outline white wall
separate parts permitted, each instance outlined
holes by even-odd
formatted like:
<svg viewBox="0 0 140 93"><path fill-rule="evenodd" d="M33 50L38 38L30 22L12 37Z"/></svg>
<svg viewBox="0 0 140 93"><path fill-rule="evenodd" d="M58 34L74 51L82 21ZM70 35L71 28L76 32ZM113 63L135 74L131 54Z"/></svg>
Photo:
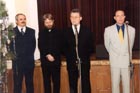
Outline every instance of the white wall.
<svg viewBox="0 0 140 93"><path fill-rule="evenodd" d="M6 4L7 12L8 10L9 19L9 23L14 23L14 27L15 25L15 15L18 13L22 13L26 15L27 21L27 26L34 28L36 32L36 42L38 38L39 27L38 29L38 17L37 4L37 0L3 0ZM40 56L38 49L38 48L37 46L35 53L35 59L39 59L40 58L39 54ZM36 45L38 45L37 43Z"/></svg>
<svg viewBox="0 0 140 93"><path fill-rule="evenodd" d="M15 27L15 16L16 12L15 7L15 0L1 0L4 1L5 5L6 3L6 8L8 12L9 18L9 22L14 24Z"/></svg>

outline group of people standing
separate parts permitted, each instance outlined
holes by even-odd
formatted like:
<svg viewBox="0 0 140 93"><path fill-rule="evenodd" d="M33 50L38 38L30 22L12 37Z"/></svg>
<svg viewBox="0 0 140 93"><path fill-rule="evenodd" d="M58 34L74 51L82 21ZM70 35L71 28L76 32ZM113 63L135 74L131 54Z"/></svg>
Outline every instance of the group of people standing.
<svg viewBox="0 0 140 93"><path fill-rule="evenodd" d="M60 89L60 74L61 58L62 53L65 57L66 55L67 67L68 75L69 79L70 93L78 93L77 87L78 83L79 72L78 69L77 56L76 47L78 47L78 53L81 60L81 69L82 89L83 93L89 93L91 92L90 81L90 72L89 74L90 66L90 55L92 54L93 50L93 35L91 31L87 28L83 26L80 22L82 19L82 17L79 9L73 9L70 14L70 20L72 24L72 26L67 29L63 31L58 31L54 26L54 19L52 14L48 13L43 16L45 29L44 30L39 32L39 36L38 43L41 56L41 64L43 75L44 81L44 85L45 93L51 93L51 80L52 78L53 86L53 93L59 93ZM78 33L78 46L76 46L76 40L75 34ZM76 29L75 30L75 25L78 28ZM76 31L77 29L77 33Z"/></svg>
<svg viewBox="0 0 140 93"><path fill-rule="evenodd" d="M40 52L40 58L44 84L44 93L60 93L60 81L61 55L64 55L66 58L68 75L69 81L69 93L78 93L78 78L81 77L81 89L82 93L91 93L90 76L90 57L93 52L93 34L91 30L86 27L81 23L82 17L81 13L79 9L71 9L70 16L71 26L64 30L60 31L56 29L54 25L55 19L51 13L44 14L43 18L44 24L44 30L40 31L39 32L38 45ZM23 13L16 14L16 22L17 26L14 28L15 36L13 40L10 45L11 46L11 50L15 53L16 57L13 61L14 88L14 93L21 93L23 76L25 77L26 93L34 93L33 81L34 63L34 54L36 42L35 39L35 32L33 29L26 26L26 17ZM126 32L126 25L124 24L125 18L125 13L121 10L116 10L114 18L116 20L115 24L106 28L105 29L104 37L105 43L106 48L109 53L110 58L112 83L112 93L119 93L119 87L120 75L122 76L123 84L123 93L130 93L129 88L130 87L129 80L130 80L129 75L129 63L128 48ZM130 37L130 45L131 53L133 45L135 34L135 30L132 26L128 26ZM119 39L119 35L118 35L120 28L123 30L123 39L121 42ZM78 58L80 58L81 72L79 75L78 62ZM53 85L53 89L52 91L51 82Z"/></svg>

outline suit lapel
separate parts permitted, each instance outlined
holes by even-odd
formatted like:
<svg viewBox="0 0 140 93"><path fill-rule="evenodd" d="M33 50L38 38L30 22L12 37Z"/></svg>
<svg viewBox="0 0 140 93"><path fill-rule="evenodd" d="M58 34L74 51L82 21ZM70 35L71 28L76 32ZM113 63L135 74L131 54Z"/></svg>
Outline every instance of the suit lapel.
<svg viewBox="0 0 140 93"><path fill-rule="evenodd" d="M127 33L126 26L125 24L124 36L124 43L128 42L127 41Z"/></svg>
<svg viewBox="0 0 140 93"><path fill-rule="evenodd" d="M80 25L80 27L78 37L79 38L82 33L82 25Z"/></svg>
<svg viewBox="0 0 140 93"><path fill-rule="evenodd" d="M68 37L67 37L69 42L72 42L70 43L75 44L75 36L72 28L71 26L68 32Z"/></svg>
<svg viewBox="0 0 140 93"><path fill-rule="evenodd" d="M70 37L71 35L74 39L75 36L72 28L71 26L70 30L69 34L70 32Z"/></svg>
<svg viewBox="0 0 140 93"><path fill-rule="evenodd" d="M17 26L15 28L15 32L16 36L20 34L20 32Z"/></svg>
<svg viewBox="0 0 140 93"><path fill-rule="evenodd" d="M127 34L126 26L125 24L124 35L124 41L122 42L124 42L122 46L122 51L125 51L126 49L126 47L128 43L128 39Z"/></svg>
<svg viewBox="0 0 140 93"><path fill-rule="evenodd" d="M16 35L22 34L21 33L18 28L16 25L15 30ZM28 33L28 28L26 26L26 30L24 34L24 35Z"/></svg>
<svg viewBox="0 0 140 93"><path fill-rule="evenodd" d="M78 42L80 43L84 41L82 39L84 38L81 38L85 36L83 35L85 35L81 24L80 27L80 28L78 36Z"/></svg>
<svg viewBox="0 0 140 93"><path fill-rule="evenodd" d="M117 29L116 24L113 26L113 30L112 34L114 34L114 38L119 45L120 43L119 37Z"/></svg>
<svg viewBox="0 0 140 93"><path fill-rule="evenodd" d="M28 32L28 30L27 26L24 34L25 36Z"/></svg>

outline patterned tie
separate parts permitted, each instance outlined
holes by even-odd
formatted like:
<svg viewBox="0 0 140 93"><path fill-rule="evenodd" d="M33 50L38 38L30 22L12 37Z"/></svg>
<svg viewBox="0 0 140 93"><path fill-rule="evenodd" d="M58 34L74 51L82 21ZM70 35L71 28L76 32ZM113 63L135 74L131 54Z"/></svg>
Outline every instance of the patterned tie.
<svg viewBox="0 0 140 93"><path fill-rule="evenodd" d="M75 39L76 47L75 45L76 51L76 55L77 61L79 59L78 48L78 34L77 25L74 25L75 31ZM79 61L75 62L78 63L78 62ZM79 70L79 65L78 68Z"/></svg>
<svg viewBox="0 0 140 93"><path fill-rule="evenodd" d="M75 34L79 35L78 34L77 25L74 25L75 29Z"/></svg>
<svg viewBox="0 0 140 93"><path fill-rule="evenodd" d="M123 32L121 27L120 27L119 31L118 35L119 33L120 42L123 43Z"/></svg>
<svg viewBox="0 0 140 93"><path fill-rule="evenodd" d="M77 25L74 25L75 31L75 37L76 47L78 44L78 34Z"/></svg>
<svg viewBox="0 0 140 93"><path fill-rule="evenodd" d="M24 35L24 32L22 27L21 30L21 34Z"/></svg>

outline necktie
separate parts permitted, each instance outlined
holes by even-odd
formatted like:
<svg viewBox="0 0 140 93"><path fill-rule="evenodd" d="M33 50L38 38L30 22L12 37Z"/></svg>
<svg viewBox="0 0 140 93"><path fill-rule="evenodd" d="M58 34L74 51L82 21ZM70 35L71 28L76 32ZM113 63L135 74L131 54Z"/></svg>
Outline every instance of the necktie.
<svg viewBox="0 0 140 93"><path fill-rule="evenodd" d="M78 44L78 32L77 27L78 26L74 25L75 31L75 35L76 47Z"/></svg>
<svg viewBox="0 0 140 93"><path fill-rule="evenodd" d="M74 25L75 29L75 34L79 35L78 34L78 32L77 27L78 26Z"/></svg>
<svg viewBox="0 0 140 93"><path fill-rule="evenodd" d="M78 48L78 32L77 27L78 26L74 25L75 31L75 42L76 46L75 47L76 51L76 55L77 61L79 59Z"/></svg>
<svg viewBox="0 0 140 93"><path fill-rule="evenodd" d="M121 43L123 43L123 32L120 26L119 32L118 35L119 33L119 38Z"/></svg>
<svg viewBox="0 0 140 93"><path fill-rule="evenodd" d="M21 30L21 34L24 35L24 32L22 27Z"/></svg>

